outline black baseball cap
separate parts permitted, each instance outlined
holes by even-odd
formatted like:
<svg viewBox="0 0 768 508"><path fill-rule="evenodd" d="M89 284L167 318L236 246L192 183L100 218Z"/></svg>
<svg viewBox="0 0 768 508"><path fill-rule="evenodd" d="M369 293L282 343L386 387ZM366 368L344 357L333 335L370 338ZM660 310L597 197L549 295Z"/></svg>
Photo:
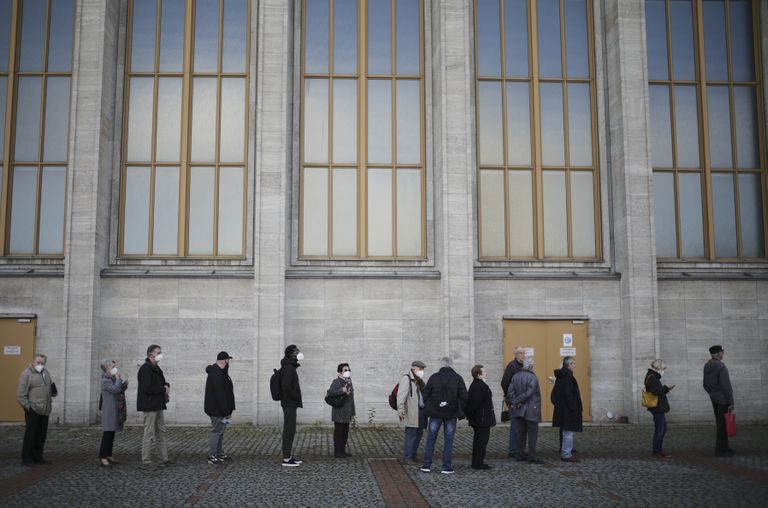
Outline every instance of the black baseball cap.
<svg viewBox="0 0 768 508"><path fill-rule="evenodd" d="M222 360L233 359L227 352L223 351L222 351L218 353L217 357L217 361Z"/></svg>

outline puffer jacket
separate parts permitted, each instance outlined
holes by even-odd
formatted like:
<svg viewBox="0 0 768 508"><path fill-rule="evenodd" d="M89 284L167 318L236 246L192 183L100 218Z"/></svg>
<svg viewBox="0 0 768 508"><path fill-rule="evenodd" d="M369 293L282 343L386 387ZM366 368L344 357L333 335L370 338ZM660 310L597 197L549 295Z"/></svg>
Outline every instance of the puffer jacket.
<svg viewBox="0 0 768 508"><path fill-rule="evenodd" d="M719 360L712 358L705 364L703 372L703 387L708 393L713 403L717 404L730 406L734 405L733 392L727 368L724 363Z"/></svg>
<svg viewBox="0 0 768 508"><path fill-rule="evenodd" d="M540 389L537 377L532 371L525 369L514 375L510 384L507 399L510 406L510 416L515 417L524 418L529 421L537 422L541 421L541 398Z"/></svg>
<svg viewBox="0 0 768 508"><path fill-rule="evenodd" d="M335 396L342 395L344 386L348 386L348 393L344 399L344 404L340 407L332 407L331 416L332 421L336 423L350 423L351 419L356 415L354 397L354 389L351 380L337 376L332 382L327 392L327 396Z"/></svg>
<svg viewBox="0 0 768 508"><path fill-rule="evenodd" d="M50 415L52 408L52 396L51 387L52 381L49 371L46 369L39 373L29 365L21 374L17 388L17 400L22 407L26 410L31 410L40 415L46 416Z"/></svg>
<svg viewBox="0 0 768 508"><path fill-rule="evenodd" d="M658 403L656 407L652 408L647 408L650 413L659 413L664 414L669 412L670 408L667 397L667 393L669 392L669 388L660 381L661 377L659 373L651 369L648 369L644 382L645 390L658 396Z"/></svg>

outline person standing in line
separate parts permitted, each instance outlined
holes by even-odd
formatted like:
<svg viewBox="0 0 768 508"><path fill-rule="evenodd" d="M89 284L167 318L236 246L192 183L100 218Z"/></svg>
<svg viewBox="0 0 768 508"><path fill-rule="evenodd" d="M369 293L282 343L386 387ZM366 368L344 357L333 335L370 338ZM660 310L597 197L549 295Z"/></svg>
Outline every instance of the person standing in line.
<svg viewBox="0 0 768 508"><path fill-rule="evenodd" d="M25 412L25 430L22 447L22 466L31 467L36 464L43 464L50 463L43 456L50 414L52 410L52 398L55 394L55 386L52 381L50 374L46 368L47 356L38 353L28 367L21 373L17 387L17 400Z"/></svg>
<svg viewBox="0 0 768 508"><path fill-rule="evenodd" d="M351 369L348 363L342 363L337 366L337 376L332 382L327 392L327 396L334 397L342 397L343 403L340 407L333 406L331 418L334 423L334 457L339 458L346 458L352 456L346 450L349 434L350 423L355 414L354 389L351 379Z"/></svg>
<svg viewBox="0 0 768 508"><path fill-rule="evenodd" d="M654 432L652 442L652 457L656 459L668 459L673 457L663 451L663 442L666 432L666 423L665 414L670 411L667 395L676 385L669 386L661 384L661 380L667 365L660 359L656 359L651 363L646 375L644 382L645 390L657 396L658 400L657 406L653 408L647 408L653 417L654 423Z"/></svg>
<svg viewBox="0 0 768 508"><path fill-rule="evenodd" d="M296 345L290 345L284 350L285 356L281 361L280 377L281 395L281 404L284 416L282 438L282 466L289 467L296 467L302 464L301 460L293 456L292 451L296 428L297 409L303 407L300 385L297 370L300 366L298 362L304 359L304 355Z"/></svg>
<svg viewBox="0 0 768 508"><path fill-rule="evenodd" d="M104 358L101 362L100 386L101 390L99 408L101 412L101 419L102 437L99 456L101 466L108 467L119 463L113 459L113 449L115 433L123 431L123 425L127 418L127 409L125 395L129 382L119 373L114 360Z"/></svg>
<svg viewBox="0 0 768 508"><path fill-rule="evenodd" d="M540 389L537 377L533 372L533 362L526 358L523 370L515 374L510 384L507 396L510 409L510 416L514 417L518 426L517 433L517 439L518 461L526 461L532 464L544 464L536 455L536 447L538 432L538 425L541 419L541 400ZM526 439L528 443L528 455L524 454Z"/></svg>
<svg viewBox="0 0 768 508"><path fill-rule="evenodd" d="M427 418L424 412L424 401L423 392L425 385L423 378L426 366L423 362L416 360L411 363L411 367L408 373L404 374L398 386L397 399L398 412L400 421L405 423L404 451L403 458L404 463L408 465L418 465L417 453L420 441L427 424Z"/></svg>
<svg viewBox="0 0 768 508"><path fill-rule="evenodd" d="M483 365L475 365L471 371L473 379L468 392L468 397L465 411L469 424L474 430L471 468L485 470L492 468L485 461L487 445L489 440L491 428L496 425L496 421L492 398L492 392L486 381L486 372Z"/></svg>
<svg viewBox="0 0 768 508"><path fill-rule="evenodd" d="M729 447L726 431L724 415L733 411L734 405L733 391L729 376L728 369L722 361L724 354L724 350L721 345L716 345L709 348L711 359L705 364L703 372L703 386L709 395L712 403L716 422L716 437L715 456L724 457L731 456L736 452Z"/></svg>
<svg viewBox="0 0 768 508"><path fill-rule="evenodd" d="M231 357L225 350L218 353L216 362L205 369L207 374L204 402L204 411L210 417L212 429L210 434L208 463L214 465L233 460L223 452L223 436L235 408L235 399L232 380L229 374L229 368Z"/></svg>
<svg viewBox="0 0 768 508"><path fill-rule="evenodd" d="M551 401L554 405L554 410L552 423L553 427L559 427L562 438L560 452L561 460L565 462L581 462L578 458L573 455L573 441L575 432L583 432L583 409L578 384L573 373L576 366L575 358L567 355L563 360L561 369L553 370L556 380L551 395Z"/></svg>
<svg viewBox="0 0 768 508"><path fill-rule="evenodd" d="M523 369L524 361L526 356L525 349L520 346L515 346L514 351L514 359L506 366L501 382L501 387L504 395L508 393L511 380L515 374L519 372ZM517 426L515 420L510 418L509 440L508 449L508 457L513 458L517 457Z"/></svg>
<svg viewBox="0 0 768 508"><path fill-rule="evenodd" d="M168 466L174 462L169 459L165 439L166 427L164 417L170 392L170 384L166 382L163 372L159 365L163 358L161 346L153 344L147 348L147 358L138 372L137 410L144 413L144 429L142 443L142 468L146 470L154 469L152 458L152 444L154 440L161 461L160 466Z"/></svg>
<svg viewBox="0 0 768 508"><path fill-rule="evenodd" d="M442 357L441 362L441 369L430 377L424 390L425 408L425 414L429 417L428 434L421 471L426 473L431 472L431 465L438 434L441 426L444 426L444 443L441 474L453 474L452 460L453 443L458 419L464 419L463 409L467 401L467 390L463 378L453 370L453 360L449 357Z"/></svg>

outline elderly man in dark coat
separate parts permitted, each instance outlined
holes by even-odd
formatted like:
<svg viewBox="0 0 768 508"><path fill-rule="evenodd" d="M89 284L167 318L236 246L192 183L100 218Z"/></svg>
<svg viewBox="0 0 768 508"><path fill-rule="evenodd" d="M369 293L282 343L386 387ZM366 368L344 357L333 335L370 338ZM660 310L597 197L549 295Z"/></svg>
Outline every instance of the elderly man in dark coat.
<svg viewBox="0 0 768 508"><path fill-rule="evenodd" d="M564 358L562 368L554 371L556 381L551 394L551 401L554 405L554 411L552 425L560 428L562 433L561 460L567 462L580 462L580 460L572 454L574 432L583 432L583 421L582 417L583 409L578 384L573 374L576 364L575 359L569 356Z"/></svg>

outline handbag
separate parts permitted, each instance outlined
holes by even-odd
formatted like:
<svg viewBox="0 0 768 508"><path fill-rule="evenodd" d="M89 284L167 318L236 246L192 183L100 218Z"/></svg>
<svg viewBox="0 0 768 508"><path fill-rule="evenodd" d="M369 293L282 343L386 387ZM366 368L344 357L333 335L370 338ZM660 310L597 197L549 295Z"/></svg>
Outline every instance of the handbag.
<svg viewBox="0 0 768 508"><path fill-rule="evenodd" d="M502 422L506 422L510 421L510 409L508 403L506 399L504 399L502 405L502 410L500 416Z"/></svg>
<svg viewBox="0 0 768 508"><path fill-rule="evenodd" d="M324 399L327 404L335 408L339 408L344 405L347 394L333 395L327 394Z"/></svg>
<svg viewBox="0 0 768 508"><path fill-rule="evenodd" d="M734 412L727 412L723 414L725 424L726 434L728 437L732 437L736 435L736 420Z"/></svg>
<svg viewBox="0 0 768 508"><path fill-rule="evenodd" d="M658 396L643 389L642 394L642 406L648 408L656 408L658 405Z"/></svg>

